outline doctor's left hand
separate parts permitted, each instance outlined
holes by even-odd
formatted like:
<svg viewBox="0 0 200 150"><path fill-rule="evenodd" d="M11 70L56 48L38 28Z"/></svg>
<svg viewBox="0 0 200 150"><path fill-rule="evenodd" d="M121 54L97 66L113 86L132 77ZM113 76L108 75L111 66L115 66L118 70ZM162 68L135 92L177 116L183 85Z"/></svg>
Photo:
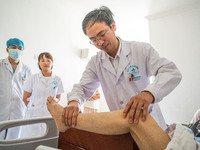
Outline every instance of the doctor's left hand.
<svg viewBox="0 0 200 150"><path fill-rule="evenodd" d="M79 102L78 102L74 100L75 101L70 101L66 107L64 109L62 116L62 120L65 125L69 127L74 127L76 126L78 114L80 113L80 109Z"/></svg>
<svg viewBox="0 0 200 150"><path fill-rule="evenodd" d="M146 119L146 118L148 111L148 107L152 102L153 104L154 98L154 97L150 92L146 91L143 91L137 95L132 97L126 106L123 112L123 116L125 119L127 115L129 112L129 123L138 123L140 115L141 111L142 113L142 120L145 121Z"/></svg>

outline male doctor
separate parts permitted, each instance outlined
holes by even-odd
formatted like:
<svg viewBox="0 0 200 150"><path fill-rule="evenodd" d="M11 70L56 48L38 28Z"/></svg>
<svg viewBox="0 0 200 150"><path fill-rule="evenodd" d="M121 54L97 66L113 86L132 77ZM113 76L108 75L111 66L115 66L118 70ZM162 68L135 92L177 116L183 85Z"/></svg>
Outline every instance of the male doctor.
<svg viewBox="0 0 200 150"><path fill-rule="evenodd" d="M19 119L22 119L24 115L25 109L25 105L23 102L23 91L22 87L27 78L31 75L31 71L30 68L21 62L20 59L23 54L24 48L24 44L20 39L14 38L12 38L7 41L7 46L6 50L8 54L8 58L0 60L0 113L0 121ZM20 130L20 127L14 127L16 128L12 128L0 133L0 139L13 139L18 138Z"/></svg>
<svg viewBox="0 0 200 150"><path fill-rule="evenodd" d="M101 50L101 51L91 58L83 74L79 84L75 84L71 92L67 94L68 100L68 104L65 108L63 114L63 122L67 125L72 127L76 125L76 120L80 110L78 107L91 97L100 84L101 84L108 106L111 111L120 109L124 109L123 114L124 117L129 117L129 122L132 123L138 123L139 115L142 110L142 116L143 122L146 118L147 113L150 113L160 126L160 127L164 129L166 128L166 124L160 110L158 103L176 87L181 80L181 74L174 63L164 58L161 58L157 52L152 48L150 44L133 41L125 41L115 35L116 25L112 13L109 8L103 6L98 9L93 10L86 15L82 23L82 27L84 34L88 36L91 44ZM152 76L156 77L152 84L150 83L149 78ZM129 116L127 115L129 111Z"/></svg>

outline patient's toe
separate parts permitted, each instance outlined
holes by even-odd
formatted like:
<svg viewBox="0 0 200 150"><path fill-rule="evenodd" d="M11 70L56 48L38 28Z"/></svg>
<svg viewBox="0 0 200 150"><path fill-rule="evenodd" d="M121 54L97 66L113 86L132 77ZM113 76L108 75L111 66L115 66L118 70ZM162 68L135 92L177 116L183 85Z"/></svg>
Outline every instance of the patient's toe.
<svg viewBox="0 0 200 150"><path fill-rule="evenodd" d="M55 102L54 97L50 96L47 98L47 102L51 104L51 103Z"/></svg>

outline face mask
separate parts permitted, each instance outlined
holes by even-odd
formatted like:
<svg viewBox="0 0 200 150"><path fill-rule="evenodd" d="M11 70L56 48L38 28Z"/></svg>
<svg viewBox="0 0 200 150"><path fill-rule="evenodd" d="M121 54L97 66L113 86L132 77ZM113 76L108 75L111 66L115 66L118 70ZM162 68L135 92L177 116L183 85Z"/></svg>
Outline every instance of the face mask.
<svg viewBox="0 0 200 150"><path fill-rule="evenodd" d="M20 59L23 53L21 50L15 49L9 49L9 55L12 59L16 60Z"/></svg>

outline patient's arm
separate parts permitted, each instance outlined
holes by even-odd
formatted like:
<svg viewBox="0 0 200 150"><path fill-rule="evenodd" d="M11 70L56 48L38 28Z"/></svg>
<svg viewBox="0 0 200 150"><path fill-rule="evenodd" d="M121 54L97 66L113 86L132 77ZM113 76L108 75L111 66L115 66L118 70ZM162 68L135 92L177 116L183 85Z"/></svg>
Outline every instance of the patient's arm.
<svg viewBox="0 0 200 150"><path fill-rule="evenodd" d="M118 111L99 113L97 113L79 114L77 120L77 124L76 128L92 132L108 135L115 135L122 134L130 132L135 141L140 149L143 150L160 150L165 149L170 140L169 137L166 132L163 131L149 114L148 113L147 118L144 122L140 117L140 119L138 124L129 124L128 119L129 118L123 118L122 115L123 114L123 110L118 110ZM63 123L62 122L62 112L64 108L57 103L56 102L53 98L54 97L48 97L47 105L48 109L56 123L56 125L59 131L63 132L67 130L69 128Z"/></svg>

